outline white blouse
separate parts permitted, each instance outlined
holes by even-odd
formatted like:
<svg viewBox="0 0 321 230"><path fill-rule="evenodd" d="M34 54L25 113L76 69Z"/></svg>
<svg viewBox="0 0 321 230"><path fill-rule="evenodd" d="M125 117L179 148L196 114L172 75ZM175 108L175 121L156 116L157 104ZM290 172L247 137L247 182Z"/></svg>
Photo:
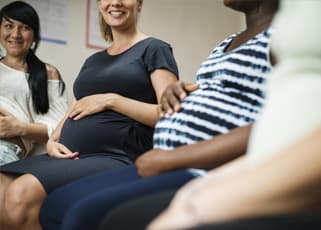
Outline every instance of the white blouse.
<svg viewBox="0 0 321 230"><path fill-rule="evenodd" d="M66 91L60 96L59 84L59 80L48 80L49 111L45 114L37 114L35 111L33 106L31 92L29 88L27 80L28 74L24 72L16 70L0 62L0 108L5 110L13 115L18 119L25 122L46 124L48 128L48 135L49 137L60 120L62 119L66 112L68 107L68 100ZM22 139L28 154L34 147L34 143L31 139L23 138ZM44 147L40 150L43 151Z"/></svg>

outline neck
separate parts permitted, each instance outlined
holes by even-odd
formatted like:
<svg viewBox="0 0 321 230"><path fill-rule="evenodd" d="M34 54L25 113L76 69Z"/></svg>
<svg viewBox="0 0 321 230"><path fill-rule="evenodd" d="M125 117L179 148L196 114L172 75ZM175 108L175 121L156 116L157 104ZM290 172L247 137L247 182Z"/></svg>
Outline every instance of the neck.
<svg viewBox="0 0 321 230"><path fill-rule="evenodd" d="M138 40L143 34L135 28L134 28L130 30L118 30L114 29L112 30L113 38L112 46L121 46L130 42L132 42Z"/></svg>
<svg viewBox="0 0 321 230"><path fill-rule="evenodd" d="M125 30L127 31L122 31L114 30L112 31L113 35L113 41L111 45L108 49L109 52L114 54L123 52L124 51L129 48L136 43L141 40L142 40L147 37L146 35L135 29L131 31Z"/></svg>
<svg viewBox="0 0 321 230"><path fill-rule="evenodd" d="M267 1L263 1L261 5L254 9L246 13L246 23L247 29L250 29L260 27L263 29L269 26L277 9L277 5L274 2L276 1L269 0Z"/></svg>
<svg viewBox="0 0 321 230"><path fill-rule="evenodd" d="M25 71L26 69L27 64L26 63L26 58L24 57L14 57L8 56L6 55L2 60L2 62L8 66L17 70Z"/></svg>

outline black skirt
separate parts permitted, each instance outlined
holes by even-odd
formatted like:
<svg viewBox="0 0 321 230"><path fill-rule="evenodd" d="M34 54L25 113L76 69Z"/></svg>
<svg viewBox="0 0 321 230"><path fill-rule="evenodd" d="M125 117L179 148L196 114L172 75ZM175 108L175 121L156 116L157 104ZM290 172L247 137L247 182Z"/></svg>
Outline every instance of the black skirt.
<svg viewBox="0 0 321 230"><path fill-rule="evenodd" d="M124 157L110 155L105 153L97 154L85 154L80 156L79 159L70 159L52 158L46 154L27 158L1 166L0 172L10 174L20 175L25 174L32 174L39 180L47 193L48 193L59 187L72 182L86 176L92 175L102 171L109 170L132 164L131 161Z"/></svg>

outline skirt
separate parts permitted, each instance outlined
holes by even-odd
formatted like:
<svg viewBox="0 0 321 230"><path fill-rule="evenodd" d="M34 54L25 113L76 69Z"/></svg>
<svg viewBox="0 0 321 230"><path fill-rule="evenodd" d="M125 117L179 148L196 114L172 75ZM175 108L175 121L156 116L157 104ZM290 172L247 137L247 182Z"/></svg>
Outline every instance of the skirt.
<svg viewBox="0 0 321 230"><path fill-rule="evenodd" d="M52 191L57 188L89 175L92 175L104 171L122 167L133 164L130 160L122 156L116 156L103 153L96 153L94 154L85 154L77 159L69 159L53 158L46 154L37 156L30 157L7 164L0 167L0 171L1 173L18 175L31 174L39 180L47 193Z"/></svg>

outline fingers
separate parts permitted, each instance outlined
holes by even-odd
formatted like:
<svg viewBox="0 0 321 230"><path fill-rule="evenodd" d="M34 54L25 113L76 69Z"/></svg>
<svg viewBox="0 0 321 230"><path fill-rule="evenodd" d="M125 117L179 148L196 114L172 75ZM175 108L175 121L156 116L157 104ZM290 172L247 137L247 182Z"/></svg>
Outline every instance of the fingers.
<svg viewBox="0 0 321 230"><path fill-rule="evenodd" d="M198 89L198 85L196 84L184 84L183 86L185 91L188 92L192 92Z"/></svg>
<svg viewBox="0 0 321 230"><path fill-rule="evenodd" d="M88 96L81 99L75 103L69 114L69 118L73 119L74 120L79 120L85 117L103 110L103 108L101 105L101 103L98 103L96 102L100 100L97 100L98 96L96 94L95 98L94 96Z"/></svg>
<svg viewBox="0 0 321 230"><path fill-rule="evenodd" d="M177 95L178 96L180 100L182 100L187 96L185 87L185 83L181 82L179 82L175 84L173 88L175 95Z"/></svg>
<svg viewBox="0 0 321 230"><path fill-rule="evenodd" d="M75 119L77 117L82 113L82 109L80 108L78 107L80 106L74 106L74 108L70 111L69 116L69 118Z"/></svg>
<svg viewBox="0 0 321 230"><path fill-rule="evenodd" d="M52 157L68 159L78 159L79 153L80 152L72 152L66 147L62 144L58 143L56 143L56 145L49 150L51 151L48 151L48 155Z"/></svg>
<svg viewBox="0 0 321 230"><path fill-rule="evenodd" d="M69 153L65 153L58 150L55 151L50 154L51 157L59 158L68 159L79 159L79 152Z"/></svg>
<svg viewBox="0 0 321 230"><path fill-rule="evenodd" d="M89 113L85 107L81 105L76 105L69 114L69 118L70 118L74 120L79 120L89 115Z"/></svg>
<svg viewBox="0 0 321 230"><path fill-rule="evenodd" d="M165 114L165 110L164 112L161 105L158 105L157 108L157 113L159 114L159 118L160 116L161 118L165 116L166 112Z"/></svg>
<svg viewBox="0 0 321 230"><path fill-rule="evenodd" d="M88 110L88 105L86 105L86 100L87 99L83 98L74 103L73 107L69 113L69 118L72 118L74 120L78 120L86 116L85 111L87 108Z"/></svg>
<svg viewBox="0 0 321 230"><path fill-rule="evenodd" d="M184 89L184 84L180 82L173 84L166 89L161 98L160 115L161 117L165 115L164 113L169 113L167 114L171 115L175 112L177 112L181 110L181 106L180 101L186 97L186 93Z"/></svg>
<svg viewBox="0 0 321 230"><path fill-rule="evenodd" d="M166 96L165 94L161 99L161 110L165 113L169 113L167 114L171 115L173 114L175 109L174 107L176 106L176 109L179 109L180 105L180 103L172 93L173 92L166 92Z"/></svg>
<svg viewBox="0 0 321 230"><path fill-rule="evenodd" d="M84 111L83 112L73 115L70 116L70 118L72 118L74 120L79 120L87 116L88 116Z"/></svg>

